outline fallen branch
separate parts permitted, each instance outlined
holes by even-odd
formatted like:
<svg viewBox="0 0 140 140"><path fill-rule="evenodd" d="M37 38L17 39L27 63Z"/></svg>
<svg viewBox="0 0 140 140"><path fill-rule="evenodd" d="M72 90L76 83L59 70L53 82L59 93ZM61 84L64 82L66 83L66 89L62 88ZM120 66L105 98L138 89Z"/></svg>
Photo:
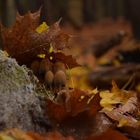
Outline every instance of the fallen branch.
<svg viewBox="0 0 140 140"><path fill-rule="evenodd" d="M101 70L95 71L89 74L89 83L93 86L101 88L106 89L111 86L111 82L112 80L116 81L116 83L120 86L118 87L123 87L129 80L132 76L134 74L135 74L134 78L135 82L138 82L140 79L140 64L127 64L117 67L112 67L102 68Z"/></svg>

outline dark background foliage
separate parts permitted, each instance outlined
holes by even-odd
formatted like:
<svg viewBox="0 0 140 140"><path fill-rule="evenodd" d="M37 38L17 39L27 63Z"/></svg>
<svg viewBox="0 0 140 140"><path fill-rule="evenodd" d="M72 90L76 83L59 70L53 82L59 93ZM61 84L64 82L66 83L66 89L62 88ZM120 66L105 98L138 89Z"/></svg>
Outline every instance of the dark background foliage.
<svg viewBox="0 0 140 140"><path fill-rule="evenodd" d="M29 11L34 12L41 8L41 21L47 20L47 22L49 25L53 23L62 17L64 23L70 23L70 24L78 29L82 27L84 25L88 23L95 23L95 22L104 18L111 17L115 20L116 19L121 16L131 21L135 37L138 39L140 38L140 27L139 29L140 21L140 15L139 11L140 5L140 1L138 0L1 0L0 3L0 18L2 22L5 26L9 26L13 24L14 24L17 10L18 10L21 15L23 15Z"/></svg>

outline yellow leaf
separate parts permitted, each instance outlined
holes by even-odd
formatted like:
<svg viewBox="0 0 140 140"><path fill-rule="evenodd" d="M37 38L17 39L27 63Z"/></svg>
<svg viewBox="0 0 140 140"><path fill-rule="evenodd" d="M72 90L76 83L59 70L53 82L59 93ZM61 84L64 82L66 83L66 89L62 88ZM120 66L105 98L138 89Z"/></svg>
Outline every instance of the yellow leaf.
<svg viewBox="0 0 140 140"><path fill-rule="evenodd" d="M1 133L0 136L0 140L15 140L13 138L3 133Z"/></svg>
<svg viewBox="0 0 140 140"><path fill-rule="evenodd" d="M4 52L5 56L9 57L9 55L7 51L5 49Z"/></svg>
<svg viewBox="0 0 140 140"><path fill-rule="evenodd" d="M46 56L46 54L38 54L37 57L40 58L44 59Z"/></svg>
<svg viewBox="0 0 140 140"><path fill-rule="evenodd" d="M136 89L140 94L140 83L138 83L137 87L136 85Z"/></svg>
<svg viewBox="0 0 140 140"><path fill-rule="evenodd" d="M83 67L75 67L75 68L67 70L67 74L69 78L68 83L68 87L71 88L75 88L87 91L90 93L91 93L95 92L93 91L93 87L92 89L88 84L87 79L89 71L87 68Z"/></svg>
<svg viewBox="0 0 140 140"><path fill-rule="evenodd" d="M116 66L120 66L121 64L119 60L115 59L114 61L113 59L113 64Z"/></svg>
<svg viewBox="0 0 140 140"><path fill-rule="evenodd" d="M49 53L52 53L53 52L53 48L52 43L50 44Z"/></svg>
<svg viewBox="0 0 140 140"><path fill-rule="evenodd" d="M96 88L92 90L91 94L97 94L99 92L97 88Z"/></svg>
<svg viewBox="0 0 140 140"><path fill-rule="evenodd" d="M127 119L123 118L121 119L120 120L118 126L119 127L128 126L129 122Z"/></svg>
<svg viewBox="0 0 140 140"><path fill-rule="evenodd" d="M116 82L111 83L113 84L113 87L111 91L101 91L100 94L101 99L100 104L103 108L104 109L108 111L112 111L118 104L123 105L128 101L130 97L133 97L133 94L130 92L128 92L124 90L119 89L115 83Z"/></svg>
<svg viewBox="0 0 140 140"><path fill-rule="evenodd" d="M104 65L110 63L110 59L104 58L105 57L101 58L96 62L100 65Z"/></svg>
<svg viewBox="0 0 140 140"><path fill-rule="evenodd" d="M49 26L45 23L47 22L43 22L40 26L36 28L36 32L39 33L41 33L48 30L49 28Z"/></svg>
<svg viewBox="0 0 140 140"><path fill-rule="evenodd" d="M27 135L28 134L18 129L12 129L5 131L1 133L0 134L4 134L5 136L8 136L7 138L9 137L9 139L1 139L1 140L33 140L33 138L30 137L29 135ZM9 137L9 136L11 136ZM10 138L11 137L11 138Z"/></svg>

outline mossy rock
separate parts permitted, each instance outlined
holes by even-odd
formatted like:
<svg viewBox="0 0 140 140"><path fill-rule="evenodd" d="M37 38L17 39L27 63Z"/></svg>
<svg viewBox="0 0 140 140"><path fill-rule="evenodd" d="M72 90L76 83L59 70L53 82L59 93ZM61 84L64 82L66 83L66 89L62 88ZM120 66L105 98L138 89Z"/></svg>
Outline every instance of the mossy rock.
<svg viewBox="0 0 140 140"><path fill-rule="evenodd" d="M16 60L7 57L4 52L0 51L0 130L12 128L18 128L20 129L30 131L28 130L43 132L44 130L45 132L48 127L47 123L48 123L46 119L43 119L43 112L40 104L41 104L36 92L38 80L37 79L32 73L32 72L28 70L25 66L19 66L16 61ZM41 121L45 121L45 123L43 122Z"/></svg>

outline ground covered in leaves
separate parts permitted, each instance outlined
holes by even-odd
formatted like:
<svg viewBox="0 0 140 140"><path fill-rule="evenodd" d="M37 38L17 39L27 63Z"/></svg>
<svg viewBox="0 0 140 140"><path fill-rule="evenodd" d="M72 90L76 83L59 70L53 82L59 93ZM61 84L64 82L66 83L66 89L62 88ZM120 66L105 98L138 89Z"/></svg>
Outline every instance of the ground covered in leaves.
<svg viewBox="0 0 140 140"><path fill-rule="evenodd" d="M19 139L30 140L89 140L117 140L140 139L140 116L139 111L140 73L139 56L140 52L139 48L140 44L132 36L130 24L126 21L122 19L115 21L107 19L94 25L88 25L79 30L73 29L70 25L66 25L60 28L61 19L49 27L46 22L39 24L39 12L33 14L29 13L23 16L18 15L15 23L12 27L8 28L1 26L4 51L0 53L0 101L0 138L3 140L15 140Z"/></svg>

